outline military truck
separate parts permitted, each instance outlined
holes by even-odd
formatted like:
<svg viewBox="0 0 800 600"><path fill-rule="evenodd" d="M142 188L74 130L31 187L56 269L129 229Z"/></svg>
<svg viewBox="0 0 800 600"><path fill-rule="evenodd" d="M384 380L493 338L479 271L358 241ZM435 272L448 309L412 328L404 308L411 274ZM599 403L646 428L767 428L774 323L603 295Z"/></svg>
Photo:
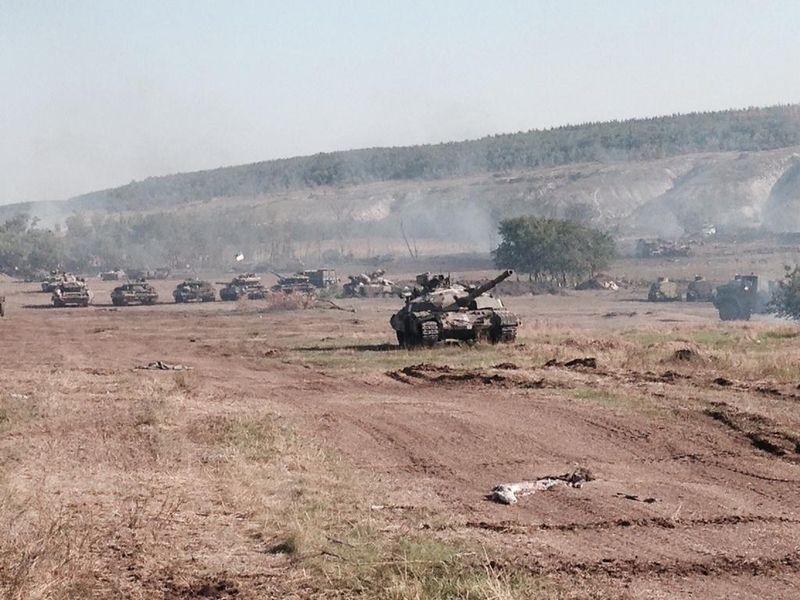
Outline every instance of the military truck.
<svg viewBox="0 0 800 600"><path fill-rule="evenodd" d="M91 303L92 296L83 279L76 279L73 281L65 281L59 284L52 293L51 299L53 306L58 307L75 306L86 307Z"/></svg>
<svg viewBox="0 0 800 600"><path fill-rule="evenodd" d="M714 287L712 283L700 275L696 275L693 281L689 282L686 294L686 302L712 302L714 297Z"/></svg>
<svg viewBox="0 0 800 600"><path fill-rule="evenodd" d="M749 275L737 275L729 282L716 288L713 303L719 313L720 319L724 321L735 320L749 320L754 313L766 312L770 297L769 292L759 292L758 278L755 274Z"/></svg>
<svg viewBox="0 0 800 600"><path fill-rule="evenodd" d="M100 275L102 281L119 281L125 279L125 272L120 269L114 269L114 270L103 272Z"/></svg>
<svg viewBox="0 0 800 600"><path fill-rule="evenodd" d="M143 281L129 282L115 288L111 293L111 299L114 306L124 306L132 304L137 304L150 305L155 304L158 298L158 294L154 287L142 280Z"/></svg>
<svg viewBox="0 0 800 600"><path fill-rule="evenodd" d="M216 290L209 282L196 279L188 279L178 284L176 288L172 293L176 303L199 302L214 302Z"/></svg>
<svg viewBox="0 0 800 600"><path fill-rule="evenodd" d="M169 267L162 267L154 269L147 269L139 268L129 269L127 272L128 277L132 280L145 280L166 279L170 276L171 270Z"/></svg>
<svg viewBox="0 0 800 600"><path fill-rule="evenodd" d="M514 272L507 270L493 279L478 286L451 284L449 277L427 273L416 276L419 287L407 295L405 306L391 317L390 324L395 331L399 345L403 347L429 346L441 341L453 340L470 341L488 340L493 343L514 342L520 320L503 306L502 301L488 293L499 283L509 277Z"/></svg>
<svg viewBox="0 0 800 600"><path fill-rule="evenodd" d="M261 278L254 273L247 273L235 276L229 283L223 283L224 287L220 291L220 298L224 301L234 301L244 297L255 299L264 298L266 294L266 290L261 283Z"/></svg>
<svg viewBox="0 0 800 600"><path fill-rule="evenodd" d="M658 280L651 285L648 294L648 301L653 302L673 302L682 300L682 296L677 283L672 281L667 277L659 277Z"/></svg>
<svg viewBox="0 0 800 600"><path fill-rule="evenodd" d="M292 293L312 293L322 289L327 289L335 286L338 282L335 271L332 269L301 270L292 275L284 276L278 273L274 273L278 278L278 282L270 289L275 292Z"/></svg>

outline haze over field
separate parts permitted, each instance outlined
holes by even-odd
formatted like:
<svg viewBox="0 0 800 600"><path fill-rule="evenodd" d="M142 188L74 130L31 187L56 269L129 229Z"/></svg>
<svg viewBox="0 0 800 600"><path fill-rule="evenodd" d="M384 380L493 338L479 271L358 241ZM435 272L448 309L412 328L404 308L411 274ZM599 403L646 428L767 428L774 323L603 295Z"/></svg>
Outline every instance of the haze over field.
<svg viewBox="0 0 800 600"><path fill-rule="evenodd" d="M400 3L240 2L234 7L210 2L68 3L0 3L0 82L4 93L0 122L0 203L61 199L158 175L351 148L442 142L572 123L792 102L800 99L798 28L800 7L795 1L673 3L656 5L631 1L554 3L453 1Z"/></svg>

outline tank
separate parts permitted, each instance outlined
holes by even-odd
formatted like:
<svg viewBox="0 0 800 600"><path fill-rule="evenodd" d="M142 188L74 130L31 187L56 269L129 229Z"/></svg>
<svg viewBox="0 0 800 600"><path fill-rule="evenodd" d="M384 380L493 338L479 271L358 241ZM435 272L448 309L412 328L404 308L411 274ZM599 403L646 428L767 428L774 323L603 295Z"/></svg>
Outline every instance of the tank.
<svg viewBox="0 0 800 600"><path fill-rule="evenodd" d="M406 297L406 305L391 317L390 324L395 331L401 347L429 346L442 341L451 340L474 341L486 340L492 343L513 342L516 338L519 319L504 307L503 302L489 293L495 286L513 274L512 270L506 270L493 279L478 286L469 286L450 282L450 278L443 275L432 276L428 273L417 276L418 287Z"/></svg>
<svg viewBox="0 0 800 600"><path fill-rule="evenodd" d="M124 306L132 304L141 304L150 305L155 304L158 298L158 294L154 287L144 281L129 282L115 288L111 293L111 297L112 303L116 306Z"/></svg>
<svg viewBox="0 0 800 600"><path fill-rule="evenodd" d="M666 277L659 277L657 281L650 286L648 294L648 301L653 302L668 302L681 301L682 297L677 284Z"/></svg>
<svg viewBox="0 0 800 600"><path fill-rule="evenodd" d="M686 297L686 302L709 302L713 301L714 293L714 288L711 282L699 275L696 275L693 281L689 282Z"/></svg>
<svg viewBox="0 0 800 600"><path fill-rule="evenodd" d="M380 269L369 274L363 273L356 275L348 275L349 281L342 286L343 295L347 297L383 297L387 296L398 295L399 291L397 286L391 281L384 277L384 271Z"/></svg>
<svg viewBox="0 0 800 600"><path fill-rule="evenodd" d="M51 300L54 307L76 306L85 307L91 303L92 295L84 281L76 278L74 281L65 281L58 285L53 292Z"/></svg>
<svg viewBox="0 0 800 600"><path fill-rule="evenodd" d="M189 279L180 283L172 293L176 303L199 302L214 302L216 290L209 282L195 279Z"/></svg>
<svg viewBox="0 0 800 600"><path fill-rule="evenodd" d="M338 282L334 269L316 269L310 270L299 271L292 275L285 276L275 273L279 281L270 289L275 292L292 293L312 293L322 289L326 289L335 286Z"/></svg>
<svg viewBox="0 0 800 600"><path fill-rule="evenodd" d="M723 285L716 288L713 301L714 305L717 309L721 320L725 321L736 320L749 320L753 313L766 312L770 297L770 293L760 293L758 289L758 276L752 275L736 275L734 279Z"/></svg>
<svg viewBox="0 0 800 600"><path fill-rule="evenodd" d="M41 283L41 288L43 292L50 293L52 294L56 289L64 283L73 283L79 280L74 274L61 271L51 271L47 278Z"/></svg>
<svg viewBox="0 0 800 600"><path fill-rule="evenodd" d="M261 278L254 273L246 273L235 277L220 290L220 298L224 301L234 301L244 297L255 299L265 297L266 291L261 283Z"/></svg>

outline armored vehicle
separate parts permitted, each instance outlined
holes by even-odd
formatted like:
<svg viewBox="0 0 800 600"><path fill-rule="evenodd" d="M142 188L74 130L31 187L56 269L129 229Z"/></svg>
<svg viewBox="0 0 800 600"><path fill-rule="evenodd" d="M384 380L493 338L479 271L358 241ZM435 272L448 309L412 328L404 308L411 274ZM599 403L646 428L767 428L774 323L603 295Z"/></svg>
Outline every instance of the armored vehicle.
<svg viewBox="0 0 800 600"><path fill-rule="evenodd" d="M143 280L164 279L168 278L171 272L171 269L167 267L162 267L155 269L144 269L140 268L130 269L126 272L130 280Z"/></svg>
<svg viewBox="0 0 800 600"><path fill-rule="evenodd" d="M5 315L5 296L0 296L0 317L4 317Z"/></svg>
<svg viewBox="0 0 800 600"><path fill-rule="evenodd" d="M384 277L384 271L380 269L369 274L363 273L356 275L348 275L350 281L342 286L344 295L350 297L368 297L389 296L398 294L398 288L394 283Z"/></svg>
<svg viewBox="0 0 800 600"><path fill-rule="evenodd" d="M53 293L62 283L73 283L79 280L77 277L71 273L67 273L62 271L51 271L49 275L41 284L42 291L48 293Z"/></svg>
<svg viewBox="0 0 800 600"><path fill-rule="evenodd" d="M709 302L713 301L714 293L714 288L711 282L699 275L696 275L693 281L689 282L686 297L686 302Z"/></svg>
<svg viewBox="0 0 800 600"><path fill-rule="evenodd" d="M246 273L235 277L220 290L220 298L224 301L234 301L244 297L255 299L265 297L266 291L261 283L261 278L254 273Z"/></svg>
<svg viewBox="0 0 800 600"><path fill-rule="evenodd" d="M84 281L76 278L74 281L65 281L58 285L53 292L52 297L52 303L54 307L76 306L87 307L91 301L92 296Z"/></svg>
<svg viewBox="0 0 800 600"><path fill-rule="evenodd" d="M123 306L133 304L143 304L150 305L155 304L158 298L158 294L154 287L144 281L129 282L115 288L111 293L111 297L112 303L116 306Z"/></svg>
<svg viewBox="0 0 800 600"><path fill-rule="evenodd" d="M713 302L719 313L720 319L724 321L733 320L749 320L752 314L766 311L770 297L769 293L760 293L758 289L758 276L752 275L736 275L734 279L723 285L716 288Z"/></svg>
<svg viewBox="0 0 800 600"><path fill-rule="evenodd" d="M176 303L183 303L196 301L203 302L211 302L215 301L215 288L209 282L195 279L189 279L180 283L172 293Z"/></svg>
<svg viewBox="0 0 800 600"><path fill-rule="evenodd" d="M513 273L507 269L497 277L478 286L469 286L450 282L450 278L443 275L432 276L428 273L417 276L419 287L407 295L405 306L391 317L390 324L396 332L398 341L401 347L428 345L447 340L462 340L466 341L487 340L493 343L514 341L519 323L518 317L506 309L500 300L487 293Z"/></svg>
<svg viewBox="0 0 800 600"><path fill-rule="evenodd" d="M114 270L103 272L100 274L102 281L117 281L125 279L125 272L119 269L114 269Z"/></svg>
<svg viewBox="0 0 800 600"><path fill-rule="evenodd" d="M688 244L660 239L650 240L638 239L636 249L636 256L639 258L666 258L687 257L691 255L691 250Z"/></svg>
<svg viewBox="0 0 800 600"><path fill-rule="evenodd" d="M292 293L296 292L303 293L311 293L321 289L326 289L335 286L338 281L335 270L331 269L302 270L290 276L284 276L277 273L278 281L270 290L277 292Z"/></svg>
<svg viewBox="0 0 800 600"><path fill-rule="evenodd" d="M666 277L659 277L658 280L651 285L648 294L648 301L653 302L666 302L681 301L682 297L679 289L677 283L671 281Z"/></svg>

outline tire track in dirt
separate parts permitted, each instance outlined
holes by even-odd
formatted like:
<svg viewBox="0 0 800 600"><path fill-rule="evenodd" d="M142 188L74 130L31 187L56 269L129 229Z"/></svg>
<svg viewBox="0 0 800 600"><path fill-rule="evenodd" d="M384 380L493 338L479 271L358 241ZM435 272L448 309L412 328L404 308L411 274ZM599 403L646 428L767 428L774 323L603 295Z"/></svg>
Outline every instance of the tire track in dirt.
<svg viewBox="0 0 800 600"><path fill-rule="evenodd" d="M754 448L774 457L796 464L800 464L800 437L791 432L787 431L771 420L764 416L739 410L723 402L717 402L703 412L710 418L724 425L734 432L747 439Z"/></svg>
<svg viewBox="0 0 800 600"><path fill-rule="evenodd" d="M772 557L748 558L740 555L730 556L715 556L706 560L652 560L603 558L597 561L559 561L552 564L540 563L526 565L515 563L517 567L524 568L533 574L539 576L559 574L564 575L572 575L581 577L603 575L615 578L626 577L676 577L738 575L756 576L800 573L800 550Z"/></svg>
<svg viewBox="0 0 800 600"><path fill-rule="evenodd" d="M479 529L501 534L524 534L537 531L579 532L608 530L618 528L648 528L671 529L688 529L707 526L733 526L756 523L767 524L800 524L800 519L779 516L757 515L726 515L717 517L692 519L675 519L659 517L632 519L622 519L599 521L587 523L542 524L525 525L509 522L490 523L483 521L466 523L465 527L473 529Z"/></svg>

